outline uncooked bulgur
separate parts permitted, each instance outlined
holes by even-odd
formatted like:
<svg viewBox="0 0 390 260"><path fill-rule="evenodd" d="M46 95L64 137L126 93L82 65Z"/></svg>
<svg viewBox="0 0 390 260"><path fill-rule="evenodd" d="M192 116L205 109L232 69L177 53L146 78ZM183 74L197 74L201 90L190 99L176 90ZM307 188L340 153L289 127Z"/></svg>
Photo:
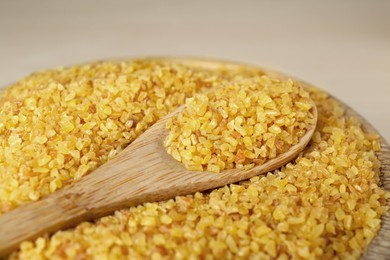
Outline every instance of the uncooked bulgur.
<svg viewBox="0 0 390 260"><path fill-rule="evenodd" d="M312 109L313 105L308 93L297 83L290 80L273 79L266 76L247 79L239 78L225 82L206 94L199 94L187 99L185 108L177 115L169 119L167 123L168 134L164 141L167 152L185 165L187 169L201 171L206 170L217 173L224 169L243 168L247 169L264 162L285 152L292 146L298 143L301 137L316 124Z"/></svg>
<svg viewBox="0 0 390 260"><path fill-rule="evenodd" d="M2 93L2 101L0 115L0 212L6 212L17 206L29 201L38 199L85 175L118 153L148 127L175 107L184 103L186 98L192 96L203 88L212 86L207 81L207 75L202 75L179 65L171 66L140 61L117 63L104 62L36 73L16 83Z"/></svg>
<svg viewBox="0 0 390 260"><path fill-rule="evenodd" d="M387 209L386 204L387 193L379 186L379 162L375 154L379 148L378 137L363 131L358 121L346 115L340 104L319 90L307 89L318 110L318 125L309 147L296 159L281 169L260 177L207 192L184 196L158 203L149 203L121 210L92 222L84 222L74 228L41 237L31 242L22 242L20 250L11 254L10 259L124 259L165 259L169 258L186 259L240 258L244 259L301 258L341 259L358 258L377 233L380 226L380 218ZM11 86L0 97L0 195L2 212L6 212L28 201L37 199L90 172L120 151L155 121L185 102L186 98L234 78L238 74L251 79L263 75L261 71L238 66L222 70L193 67L174 62L145 60L132 62L104 62L36 73Z"/></svg>

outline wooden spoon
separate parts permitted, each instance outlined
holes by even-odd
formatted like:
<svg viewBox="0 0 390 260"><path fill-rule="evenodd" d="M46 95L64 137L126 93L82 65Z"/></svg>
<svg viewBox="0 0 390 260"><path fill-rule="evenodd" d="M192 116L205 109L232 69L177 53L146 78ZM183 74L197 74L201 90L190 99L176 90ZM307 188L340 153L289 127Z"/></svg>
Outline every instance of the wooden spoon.
<svg viewBox="0 0 390 260"><path fill-rule="evenodd" d="M262 164L248 170L238 169L226 170L220 173L189 171L180 163L167 154L162 144L167 131L165 126L168 118L178 113L179 109L155 123L116 157L100 167L91 174L84 177L80 180L38 201L27 204L0 216L0 256L5 255L16 249L22 241L31 240L45 233L51 233L61 229L72 227L81 222L97 218L111 213L116 210L146 202L166 200L179 195L191 194L200 191L211 189L250 178L256 175L274 170L282 166L297 156L306 147L316 129L314 124L296 145L292 146L288 151ZM317 120L317 110L313 104L313 114L316 123Z"/></svg>

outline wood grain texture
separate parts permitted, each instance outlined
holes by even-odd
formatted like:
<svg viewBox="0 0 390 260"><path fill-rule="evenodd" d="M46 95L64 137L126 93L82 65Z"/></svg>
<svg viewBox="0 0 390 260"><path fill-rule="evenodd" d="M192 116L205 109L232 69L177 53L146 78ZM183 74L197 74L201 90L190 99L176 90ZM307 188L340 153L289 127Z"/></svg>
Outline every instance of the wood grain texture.
<svg viewBox="0 0 390 260"><path fill-rule="evenodd" d="M0 221L1 230L0 237L0 256L7 254L16 249L22 241L31 240L43 234L74 226L83 221L94 219L111 213L119 209L147 202L167 200L176 196L190 194L200 191L207 190L248 179L254 176L277 169L294 159L308 144L315 130L316 125L309 126L307 133L300 139L298 144L294 145L287 151L268 161L249 170L239 169L226 170L220 173L192 171L187 170L183 164L173 159L165 150L162 143L166 135L166 122L172 116L180 112L181 108L179 108L150 127L115 158L111 160L80 180L38 201L29 203L1 216ZM317 121L317 110L314 102L311 116ZM191 66L207 65L207 63L196 63ZM215 68L209 65L208 69Z"/></svg>
<svg viewBox="0 0 390 260"><path fill-rule="evenodd" d="M173 173L179 170L182 174L185 170L183 166L176 168L177 164L171 157L161 150L162 131L154 133L152 128L143 134L156 137L158 142L151 141L145 144L157 153L149 152L128 154L122 153L115 158L116 165L104 165L92 174L85 177L79 182L65 188L40 201L26 205L0 217L0 225L3 229L0 237L1 253L17 247L16 241L26 240L32 228L23 222L18 222L20 234L15 234L14 227L10 229L6 223L15 224L11 213L22 214L26 221L34 221L34 229L39 229L39 233L51 232L57 229L72 226L81 221L104 215L122 207L124 202L128 206L137 204L143 201L158 200L163 200L179 194L191 193L196 190L207 190L217 182L220 185L241 180L250 176L241 174L229 175L231 179L221 180L220 175L213 173L210 181L200 188L199 183L204 174L195 172L190 176L181 174L177 177L172 178L167 175L161 174L162 172ZM388 211L382 219L382 226L377 236L362 257L364 259L390 259L390 215ZM382 147L378 155L381 162L381 185L390 192L390 147L382 137L381 142ZM179 61L191 66L217 70L221 67L236 68L243 65L238 63L187 58L188 59L169 59L173 61ZM378 133L367 121L346 105L339 101L345 107L347 114L356 117L362 124L366 131ZM150 183L164 180L172 184L179 180L189 181L188 177L192 179L188 187L180 188L175 185L166 185L150 187ZM134 163L132 167L136 173L131 178L125 173L121 165L131 159ZM281 78L292 77L266 69L262 70L269 75ZM145 185L144 189L139 186L132 186L124 188L122 184L130 181ZM165 163L162 167L159 163L152 164L147 168L143 168L144 163L155 160ZM119 172L110 181L106 181L109 170ZM128 149L136 149L141 145L138 138ZM159 187L163 193L157 196L153 191ZM258 68L257 66L245 65L249 68ZM25 214L25 210L31 210L30 214ZM3 234L9 234L11 235L4 238ZM94 178L99 175L103 179ZM312 86L302 81L306 86ZM46 225L51 222L49 229ZM286 162L293 158L286 158ZM3 231L4 226L7 230ZM110 202L109 206L105 205Z"/></svg>

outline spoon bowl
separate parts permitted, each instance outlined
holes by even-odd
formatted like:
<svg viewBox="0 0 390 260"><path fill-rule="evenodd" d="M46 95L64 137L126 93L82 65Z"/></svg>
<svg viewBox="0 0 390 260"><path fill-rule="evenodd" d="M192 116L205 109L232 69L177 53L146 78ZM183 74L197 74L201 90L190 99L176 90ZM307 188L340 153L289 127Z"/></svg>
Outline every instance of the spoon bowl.
<svg viewBox="0 0 390 260"><path fill-rule="evenodd" d="M167 133L166 123L169 118L180 112L181 108L179 108L153 125L113 159L100 167L91 174L84 177L70 185L38 201L29 203L1 216L0 217L1 234L0 239L0 256L8 254L17 248L20 242L33 239L45 233L51 233L61 229L72 227L81 222L97 218L111 213L116 210L140 204L145 202L160 201L169 199L179 195L184 195L215 188L248 179L254 176L274 170L284 165L296 157L308 144L315 130L315 124L310 128L298 143L282 154L250 169L237 169L225 170L219 173L192 171L187 170L184 165L171 157L165 150L163 146L163 140ZM317 119L317 111L313 101L312 113L316 123Z"/></svg>

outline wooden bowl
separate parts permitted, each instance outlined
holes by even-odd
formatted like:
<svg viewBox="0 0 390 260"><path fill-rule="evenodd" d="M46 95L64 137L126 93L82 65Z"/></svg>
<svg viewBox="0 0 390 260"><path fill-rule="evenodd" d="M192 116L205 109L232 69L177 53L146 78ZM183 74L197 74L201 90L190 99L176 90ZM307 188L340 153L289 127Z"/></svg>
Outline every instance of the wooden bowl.
<svg viewBox="0 0 390 260"><path fill-rule="evenodd" d="M298 80L308 87L312 87L314 86L301 80L282 73L257 66L228 61L192 58L151 57L146 59L156 60L160 60L183 63L191 67L205 68L211 70L218 69L222 67L229 68L236 68L244 66L245 68L264 71L267 74L273 77L282 78L290 78ZM377 235L362 256L362 259L370 259L374 260L381 259L390 259L390 211L387 211L382 217L381 227ZM386 191L390 192L390 146L381 135L380 139L381 149L377 154L377 155L381 163L380 173L381 171L380 179L381 183L380 184ZM329 95L330 97L334 99L344 107L346 114L355 117L361 124L363 129L368 132L379 134L368 121L347 105L333 96ZM390 202L388 199L387 203L389 206Z"/></svg>

